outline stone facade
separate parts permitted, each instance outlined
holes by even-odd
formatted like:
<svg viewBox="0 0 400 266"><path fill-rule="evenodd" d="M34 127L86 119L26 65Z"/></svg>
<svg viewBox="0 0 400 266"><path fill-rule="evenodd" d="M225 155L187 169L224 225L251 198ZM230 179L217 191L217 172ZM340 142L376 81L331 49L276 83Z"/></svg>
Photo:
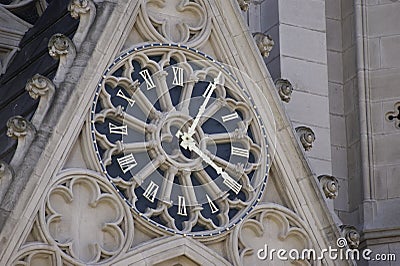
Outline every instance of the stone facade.
<svg viewBox="0 0 400 266"><path fill-rule="evenodd" d="M400 117L399 67L400 2L395 0L338 0L190 1L176 0L165 3L159 0L137 1L71 1L61 4L55 1L26 1L25 9L34 7L40 25L52 8L61 10L59 21L66 20L65 13L80 22L65 33L56 32L47 38L46 48L57 67L45 73L38 71L26 79L25 93L36 99L37 105L31 115L13 114L5 125L6 133L17 141L11 157L8 143L0 167L0 265L264 265L353 265L356 261L326 257L322 260L270 261L259 259L265 248L296 250L314 249L317 254L328 247L370 249L375 253L399 253L400 233L399 212L400 182L397 171L400 167L398 146ZM246 215L218 235L193 237L182 231L168 231L133 210L128 203L130 180L112 180L104 168L98 150L93 147L94 125L92 104L107 72L127 54L152 43L160 51L159 43L179 44L175 50L184 49L204 53L225 65L248 91L261 120L265 122L265 132L269 140L268 159L265 155L262 162L270 161L266 189ZM4 41L7 49L1 52L0 70L5 71L2 82L7 85L7 70L16 71L11 59L22 37L32 24L14 17L20 4L7 3L0 5L0 11L7 15L5 25L15 25L19 37L11 42L0 26L0 45ZM114 153L124 143L113 146L103 139L102 145L111 145ZM114 83L124 86L130 82L115 78ZM147 63L152 60L141 54L140 59ZM360 265L377 265L359 260Z"/></svg>

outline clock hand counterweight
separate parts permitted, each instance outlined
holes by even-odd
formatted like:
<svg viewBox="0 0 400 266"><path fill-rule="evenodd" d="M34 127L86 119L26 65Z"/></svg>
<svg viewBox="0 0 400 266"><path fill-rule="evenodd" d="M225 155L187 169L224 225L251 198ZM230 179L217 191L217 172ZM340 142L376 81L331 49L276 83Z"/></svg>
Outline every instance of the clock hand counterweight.
<svg viewBox="0 0 400 266"><path fill-rule="evenodd" d="M231 189L237 194L239 193L242 186L235 180L231 177L220 167L213 162L209 156L208 156L202 151L200 149L196 144L194 140L187 134L189 133L184 133L182 136L182 141L180 145L184 148L194 152L201 158L217 172L217 174L221 175L224 181L222 182L226 185Z"/></svg>
<svg viewBox="0 0 400 266"><path fill-rule="evenodd" d="M198 113L195 118L187 133L189 137L192 137L194 135L195 131L195 129L200 120L200 119L204 112L208 103L213 92L216 87L216 85L221 83L221 77L222 73L220 71L218 75L215 79L214 77L214 83L210 83L209 87L206 90L202 96L206 98L200 107Z"/></svg>

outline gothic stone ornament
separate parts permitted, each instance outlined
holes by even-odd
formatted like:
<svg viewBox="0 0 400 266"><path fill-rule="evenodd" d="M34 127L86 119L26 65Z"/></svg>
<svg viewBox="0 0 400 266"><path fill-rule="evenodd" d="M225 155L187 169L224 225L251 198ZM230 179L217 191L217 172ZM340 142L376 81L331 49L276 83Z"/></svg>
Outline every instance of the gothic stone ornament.
<svg viewBox="0 0 400 266"><path fill-rule="evenodd" d="M312 144L315 140L315 135L311 128L302 126L300 126L295 129L299 137L301 144L302 144L305 151L309 151L312 147Z"/></svg>
<svg viewBox="0 0 400 266"><path fill-rule="evenodd" d="M340 228L341 228L343 237L345 237L347 241L347 246L348 244L349 248L355 249L358 248L360 241L360 235L355 227L350 225L341 225Z"/></svg>
<svg viewBox="0 0 400 266"><path fill-rule="evenodd" d="M287 103L290 101L293 89L292 85L289 80L285 79L278 79L275 81L275 85L278 91L279 97L280 95L281 100Z"/></svg>
<svg viewBox="0 0 400 266"><path fill-rule="evenodd" d="M269 256L271 249L278 250L282 248L288 251L294 249L301 255L302 251L313 247L307 228L303 221L294 213L290 210L282 206L275 204L265 204L257 206L241 224L234 229L233 233L230 237L231 244L228 251L231 258L233 259L234 265L270 265L271 259ZM312 265L306 260L298 260L291 262L295 265ZM277 260L276 256L273 260Z"/></svg>
<svg viewBox="0 0 400 266"><path fill-rule="evenodd" d="M271 36L260 32L256 33L254 33L253 36L260 52L263 57L268 57L274 45L274 41L273 41Z"/></svg>
<svg viewBox="0 0 400 266"><path fill-rule="evenodd" d="M389 121L395 121L395 124L396 128L400 129L400 102L397 102L394 107L395 111L390 111L386 113L386 119Z"/></svg>
<svg viewBox="0 0 400 266"><path fill-rule="evenodd" d="M210 57L186 46L173 44L148 44L128 51L119 56L105 72L99 83L92 109L91 122L94 147L104 172L125 200L147 225L153 225L168 232L201 237L216 235L226 231L240 221L256 205L265 189L269 158L267 151L266 129L255 105L248 91L244 89L227 68Z"/></svg>
<svg viewBox="0 0 400 266"><path fill-rule="evenodd" d="M17 139L27 136L29 133L34 134L36 130L32 124L27 120L23 117L19 116L15 116L10 118L7 122L7 128L8 128L7 132L7 136L12 138Z"/></svg>
<svg viewBox="0 0 400 266"><path fill-rule="evenodd" d="M104 183L98 175L89 171L81 172L78 170L71 170L61 173L56 179L57 181L52 186L47 193L45 204L40 211L40 222L43 233L48 242L53 246L59 248L58 252L65 260L80 264L106 263L121 252L123 248L127 249L131 240L133 233L133 223L128 210L122 203L120 198L112 187L108 183Z"/></svg>
<svg viewBox="0 0 400 266"><path fill-rule="evenodd" d="M318 177L319 180L323 190L326 197L330 199L334 199L337 197L338 193L339 183L337 179L337 178L334 177L329 175L322 175Z"/></svg>
<svg viewBox="0 0 400 266"><path fill-rule="evenodd" d="M68 6L68 10L73 18L80 20L78 28L73 38L73 42L78 50L80 46L87 35L88 31L94 20L96 16L96 8L94 2L91 0L71 0Z"/></svg>
<svg viewBox="0 0 400 266"><path fill-rule="evenodd" d="M250 4L250 0L237 0L240 7L242 11L248 11L248 10Z"/></svg>
<svg viewBox="0 0 400 266"><path fill-rule="evenodd" d="M185 44L192 46L200 46L203 42L207 40L211 30L211 20L203 0L171 0L167 1L163 0L144 0L141 9L142 11L138 21L140 27L144 32L145 39L149 40L167 42L173 42Z"/></svg>

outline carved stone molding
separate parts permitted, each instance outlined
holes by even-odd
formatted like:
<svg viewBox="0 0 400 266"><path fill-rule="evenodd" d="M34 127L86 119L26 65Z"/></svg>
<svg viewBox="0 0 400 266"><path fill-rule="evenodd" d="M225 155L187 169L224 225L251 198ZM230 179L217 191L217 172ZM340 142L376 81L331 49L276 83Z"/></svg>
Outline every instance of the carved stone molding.
<svg viewBox="0 0 400 266"><path fill-rule="evenodd" d="M290 81L286 79L278 79L275 81L275 85L278 91L279 97L280 95L281 100L287 103L290 101L293 89L292 85Z"/></svg>
<svg viewBox="0 0 400 266"><path fill-rule="evenodd" d="M163 0L148 0L143 3L141 7L141 14L138 18L139 27L141 28L144 38L149 41L154 41L178 43L194 47L199 46L207 40L211 32L211 19L208 13L210 12L205 5L203 0L195 0L191 1L187 0L172 0L167 2Z"/></svg>
<svg viewBox="0 0 400 266"><path fill-rule="evenodd" d="M32 78L28 80L25 87L26 91L28 91L30 96L34 99L40 98L39 104L31 121L33 125L37 128L39 128L42 121L50 105L54 95L55 91L55 87L52 81L45 77L39 74L35 74Z"/></svg>
<svg viewBox="0 0 400 266"><path fill-rule="evenodd" d="M242 11L248 11L249 6L251 1L249 0L237 0L240 7Z"/></svg>
<svg viewBox="0 0 400 266"><path fill-rule="evenodd" d="M11 183L12 180L14 176L14 171L12 167L8 164L5 162L0 160L0 202L2 202L4 196L7 191L8 187Z"/></svg>
<svg viewBox="0 0 400 266"><path fill-rule="evenodd" d="M297 134L298 134L301 144L302 144L305 151L309 151L312 147L312 145L316 138L315 139L315 135L312 129L308 127L302 126L295 128Z"/></svg>
<svg viewBox="0 0 400 266"><path fill-rule="evenodd" d="M354 249L358 248L360 241L360 235L358 231L354 226L348 225L341 225L340 228L341 228L342 236L346 239L348 247Z"/></svg>
<svg viewBox="0 0 400 266"><path fill-rule="evenodd" d="M394 111L390 111L386 113L386 119L389 121L394 121L395 123L395 127L398 129L400 129L400 102L397 102L394 106Z"/></svg>
<svg viewBox="0 0 400 266"><path fill-rule="evenodd" d="M45 239L52 247L57 249L62 259L79 264L108 263L119 254L128 250L133 237L133 222L129 209L121 202L121 198L115 192L111 185L96 173L86 170L80 170L76 169L63 172L57 177L55 182L49 189L46 195L46 199L39 213L40 229Z"/></svg>
<svg viewBox="0 0 400 266"><path fill-rule="evenodd" d="M16 150L10 164L14 169L20 165L23 160L27 150L32 142L36 132L34 125L23 117L19 116L15 116L10 118L7 122L7 136L18 140Z"/></svg>
<svg viewBox="0 0 400 266"><path fill-rule="evenodd" d="M259 265L264 262L257 256L267 254L258 254L260 249L278 249L282 248L287 250L296 249L300 252L304 249L312 248L313 244L307 229L302 220L294 213L285 207L275 204L260 205L254 209L248 217L239 225L235 229L230 238L231 243L229 253L235 265ZM296 265L310 265L309 261L303 260L296 260Z"/></svg>
<svg viewBox="0 0 400 266"><path fill-rule="evenodd" d="M89 30L96 16L96 8L94 2L91 0L71 0L68 6L68 10L73 18L80 20L78 28L73 38L73 41L75 45L77 50L79 49L83 41L86 37Z"/></svg>
<svg viewBox="0 0 400 266"><path fill-rule="evenodd" d="M253 34L254 39L260 52L263 57L268 57L274 45L274 41L273 41L271 36L260 32L258 32Z"/></svg>
<svg viewBox="0 0 400 266"><path fill-rule="evenodd" d="M334 199L337 197L338 193L339 183L337 178L333 176L327 175L320 175L322 176L318 176L318 180L319 180L323 190L326 197L330 199Z"/></svg>
<svg viewBox="0 0 400 266"><path fill-rule="evenodd" d="M71 40L67 36L58 33L52 36L49 41L48 46L49 54L55 59L60 61L58 67L57 72L53 80L54 83L57 87L64 79L66 74L74 59L76 55L76 51L75 46Z"/></svg>
<svg viewBox="0 0 400 266"><path fill-rule="evenodd" d="M23 117L19 116L15 116L10 118L7 122L7 128L8 128L7 132L7 136L16 139L20 139L26 137L26 136L32 134L32 136L35 132L35 129L33 125L27 120Z"/></svg>

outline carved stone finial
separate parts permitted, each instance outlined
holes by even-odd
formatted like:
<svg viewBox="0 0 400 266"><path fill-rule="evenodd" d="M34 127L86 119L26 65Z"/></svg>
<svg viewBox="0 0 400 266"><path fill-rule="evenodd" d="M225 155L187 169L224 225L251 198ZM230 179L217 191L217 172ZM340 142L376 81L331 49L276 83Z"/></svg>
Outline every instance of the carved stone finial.
<svg viewBox="0 0 400 266"><path fill-rule="evenodd" d="M73 38L73 42L78 50L89 31L89 29L93 22L96 15L96 8L94 2L91 0L71 0L68 6L68 10L74 19L80 19L79 25L77 30Z"/></svg>
<svg viewBox="0 0 400 266"><path fill-rule="evenodd" d="M275 81L275 85L278 91L279 97L280 95L281 100L287 103L290 101L293 89L292 85L289 80L285 79L278 79Z"/></svg>
<svg viewBox="0 0 400 266"><path fill-rule="evenodd" d="M250 0L237 0L240 7L242 11L247 11L249 7L250 3Z"/></svg>
<svg viewBox="0 0 400 266"><path fill-rule="evenodd" d="M30 132L28 131L35 132L35 129L33 125L27 120L23 117L19 116L15 116L10 118L7 122L7 128L8 128L7 132L7 136L10 137L17 139L25 136Z"/></svg>
<svg viewBox="0 0 400 266"><path fill-rule="evenodd" d="M31 123L37 128L39 128L42 121L49 108L55 92L55 86L52 81L45 77L39 74L35 74L32 78L28 80L25 87L26 91L28 91L30 96L34 99L40 98L39 104L36 110L34 115L31 120Z"/></svg>
<svg viewBox="0 0 400 266"><path fill-rule="evenodd" d="M389 121L395 121L395 127L399 129L400 129L400 102L397 102L394 106L395 111L390 111L386 113L386 119Z"/></svg>
<svg viewBox="0 0 400 266"><path fill-rule="evenodd" d="M358 248L360 241L360 235L356 228L354 226L348 225L342 225L340 226L343 237L347 240L347 244L349 247L350 248L354 249Z"/></svg>
<svg viewBox="0 0 400 266"><path fill-rule="evenodd" d="M70 51L71 48L73 47L72 42L68 37L62 34L58 33L52 36L49 41L48 46L50 56L51 56L55 59L60 59L61 56L67 55Z"/></svg>
<svg viewBox="0 0 400 266"><path fill-rule="evenodd" d="M299 136L301 142L305 150L305 151L309 151L312 147L312 144L315 140L315 135L311 128L302 126L300 126L295 129Z"/></svg>
<svg viewBox="0 0 400 266"><path fill-rule="evenodd" d="M263 57L268 57L270 52L272 49L274 45L274 41L273 41L271 36L260 32L256 32L258 33L254 33L253 36L255 40L257 45L260 52Z"/></svg>
<svg viewBox="0 0 400 266"><path fill-rule="evenodd" d="M55 59L60 61L56 74L52 82L57 86L65 79L65 76L73 61L76 55L76 50L75 46L71 40L66 36L62 34L57 33L51 37L48 44L49 54Z"/></svg>
<svg viewBox="0 0 400 266"><path fill-rule="evenodd" d="M73 18L75 19L79 19L80 15L88 13L90 10L90 1L88 0L71 0L69 4L68 5L68 10Z"/></svg>
<svg viewBox="0 0 400 266"><path fill-rule="evenodd" d="M339 183L336 177L328 175L320 175L322 176L318 176L319 182L320 180L321 185L326 197L330 199L334 199L337 197L338 193Z"/></svg>
<svg viewBox="0 0 400 266"><path fill-rule="evenodd" d="M52 93L54 90L54 85L51 80L50 80L46 77L39 74L35 74L32 78L27 81L25 88L26 90L33 99L37 99L38 97L42 97L49 93Z"/></svg>

